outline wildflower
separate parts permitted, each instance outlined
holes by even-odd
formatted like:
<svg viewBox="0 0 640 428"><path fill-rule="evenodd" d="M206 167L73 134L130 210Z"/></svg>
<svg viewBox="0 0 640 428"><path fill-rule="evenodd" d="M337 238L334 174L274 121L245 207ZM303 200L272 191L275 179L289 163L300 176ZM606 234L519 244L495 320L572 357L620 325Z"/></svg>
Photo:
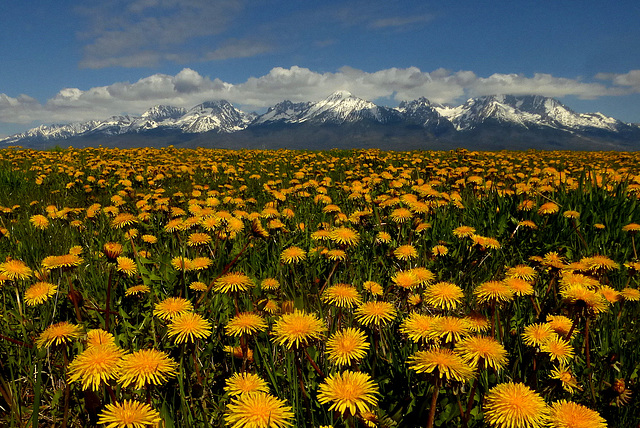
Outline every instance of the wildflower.
<svg viewBox="0 0 640 428"><path fill-rule="evenodd" d="M471 236L475 235L476 229L472 227L463 225L456 228L453 231L454 236L455 236L459 238L471 237Z"/></svg>
<svg viewBox="0 0 640 428"><path fill-rule="evenodd" d="M123 251L123 247L120 243L112 242L108 242L103 245L103 251L109 260L115 260L121 255Z"/></svg>
<svg viewBox="0 0 640 428"><path fill-rule="evenodd" d="M517 266L509 268L506 273L506 276L510 278L515 278L522 279L526 281L533 281L536 276L536 272L534 268L524 265L517 265Z"/></svg>
<svg viewBox="0 0 640 428"><path fill-rule="evenodd" d="M529 346L540 346L549 340L556 335L552 328L549 324L545 323L535 323L525 327L522 335L524 343Z"/></svg>
<svg viewBox="0 0 640 428"><path fill-rule="evenodd" d="M331 249L326 252L326 255L329 260L334 261L342 261L346 260L347 257L346 252L340 249Z"/></svg>
<svg viewBox="0 0 640 428"><path fill-rule="evenodd" d="M84 390L91 388L97 392L100 384L116 378L124 352L113 343L105 343L99 345L91 346L75 357L69 365L68 375L71 382L81 380Z"/></svg>
<svg viewBox="0 0 640 428"><path fill-rule="evenodd" d="M35 227L42 230L46 229L49 225L49 220L43 215L33 215L30 219L30 223Z"/></svg>
<svg viewBox="0 0 640 428"><path fill-rule="evenodd" d="M136 274L138 272L136 262L129 257L119 256L116 260L117 265L116 268L117 271L122 272L129 276Z"/></svg>
<svg viewBox="0 0 640 428"><path fill-rule="evenodd" d="M489 330L489 322L487 318L483 315L477 312L473 312L465 317L469 326L470 331L480 333L485 332Z"/></svg>
<svg viewBox="0 0 640 428"><path fill-rule="evenodd" d="M606 428L608 423L599 415L599 413L584 406L570 401L560 400L551 404L549 411L549 428Z"/></svg>
<svg viewBox="0 0 640 428"><path fill-rule="evenodd" d="M640 231L640 224L635 223L631 223L622 227L622 230L626 232L634 233L638 231Z"/></svg>
<svg viewBox="0 0 640 428"><path fill-rule="evenodd" d="M444 316L442 317L438 317L433 326L432 332L432 336L440 339L447 343L450 342L457 342L463 337L468 335L470 331L470 327L466 319L453 316Z"/></svg>
<svg viewBox="0 0 640 428"><path fill-rule="evenodd" d="M280 285L278 280L274 278L267 278L261 281L261 288L265 290L274 290L279 289Z"/></svg>
<svg viewBox="0 0 640 428"><path fill-rule="evenodd" d="M550 357L551 361L558 360L562 364L568 364L570 360L574 357L574 351L570 343L566 340L557 335L554 335L548 340L541 344L540 349L543 352L547 353Z"/></svg>
<svg viewBox="0 0 640 428"><path fill-rule="evenodd" d="M577 380L569 368L563 364L558 367L554 367L551 371L551 378L560 381L563 389L573 395L575 389L581 389L578 384Z"/></svg>
<svg viewBox="0 0 640 428"><path fill-rule="evenodd" d="M464 293L462 289L455 284L447 282L439 282L435 284L427 286L423 295L426 303L438 309L445 310L452 310L456 308L464 297Z"/></svg>
<svg viewBox="0 0 640 428"><path fill-rule="evenodd" d="M598 291L609 303L614 303L620 300L621 298L621 294L617 291L614 289L610 287L605 285L606 286L601 286Z"/></svg>
<svg viewBox="0 0 640 428"><path fill-rule="evenodd" d="M369 374L362 372L355 372L347 370L341 373L333 374L326 378L323 383L319 385L318 400L321 404L326 404L331 403L329 411L337 411L344 415L348 411L352 416L359 412L369 411L371 406L375 406L378 401L376 396L378 393L378 388L371 378Z"/></svg>
<svg viewBox="0 0 640 428"><path fill-rule="evenodd" d="M80 326L64 321L56 324L51 325L44 330L39 336L36 342L38 348L49 347L52 345L58 345L71 342L72 339L78 338L83 334Z"/></svg>
<svg viewBox="0 0 640 428"><path fill-rule="evenodd" d="M329 238L332 241L340 245L347 246L354 246L359 242L360 238L359 234L355 231L351 229L344 227L340 227L334 229L330 231Z"/></svg>
<svg viewBox="0 0 640 428"><path fill-rule="evenodd" d="M286 406L284 401L265 392L259 391L255 392L243 394L233 398L227 409L225 416L226 423L233 428L282 428L291 426L294 415L290 406Z"/></svg>
<svg viewBox="0 0 640 428"><path fill-rule="evenodd" d="M266 330L267 326L265 321L260 315L250 312L245 312L237 315L228 322L225 328L228 335L235 336L239 336L245 334L252 334Z"/></svg>
<svg viewBox="0 0 640 428"><path fill-rule="evenodd" d="M609 270L619 269L619 264L609 258L605 256L599 255L594 255L596 256L586 257L580 260L583 263L587 266L588 270L593 271L600 270L611 271Z"/></svg>
<svg viewBox="0 0 640 428"><path fill-rule="evenodd" d="M365 281L363 284L363 288L367 291L374 295L380 296L383 294L383 290L382 286L378 283L374 281Z"/></svg>
<svg viewBox="0 0 640 428"><path fill-rule="evenodd" d="M191 261L190 265L190 269L185 269L188 270L193 270L198 271L206 269L210 267L213 263L213 262L210 258L206 257L196 257Z"/></svg>
<svg viewBox="0 0 640 428"><path fill-rule="evenodd" d="M435 245L431 250L432 254L436 257L440 256L444 256L448 254L448 249L446 246L442 245Z"/></svg>
<svg viewBox="0 0 640 428"><path fill-rule="evenodd" d="M417 258L418 256L417 250L411 245L403 245L395 249L393 253L396 258L400 260L409 260Z"/></svg>
<svg viewBox="0 0 640 428"><path fill-rule="evenodd" d="M523 279L515 277L511 277L509 278L505 278L502 282L517 296L530 295L534 295L534 288L530 283Z"/></svg>
<svg viewBox="0 0 640 428"><path fill-rule="evenodd" d="M378 243L382 243L387 244L391 242L391 236L389 233L381 231L380 233L379 231L376 237L376 242Z"/></svg>
<svg viewBox="0 0 640 428"><path fill-rule="evenodd" d="M306 254L304 250L295 246L284 249L281 254L280 259L284 264L293 264L305 260Z"/></svg>
<svg viewBox="0 0 640 428"><path fill-rule="evenodd" d="M539 209L538 210L538 214L541 215L547 215L554 214L558 212L559 212L559 206L556 204L552 202L548 202L542 205L541 205Z"/></svg>
<svg viewBox="0 0 640 428"><path fill-rule="evenodd" d="M246 275L240 272L231 272L233 273L228 273L217 279L214 285L214 291L223 293L234 292L243 292L254 286L253 280Z"/></svg>
<svg viewBox="0 0 640 428"><path fill-rule="evenodd" d="M37 282L31 286L25 291L24 295L24 299L28 306L34 306L45 302L52 296L56 293L57 289L57 285L51 283L45 282Z"/></svg>
<svg viewBox="0 0 640 428"><path fill-rule="evenodd" d="M327 303L340 307L351 308L357 305L361 302L361 298L356 288L348 284L337 284L327 288L322 295L322 300Z"/></svg>
<svg viewBox="0 0 640 428"><path fill-rule="evenodd" d="M198 281L193 281L189 286L190 289L199 292L207 291L208 287L205 283Z"/></svg>
<svg viewBox="0 0 640 428"><path fill-rule="evenodd" d="M405 223L412 219L413 218L413 214L409 209L403 208L398 208L393 210L389 216L392 221L399 224Z"/></svg>
<svg viewBox="0 0 640 428"><path fill-rule="evenodd" d="M27 279L33 275L33 271L23 262L19 260L12 259L0 264L0 273L4 275L9 279L14 281L16 280Z"/></svg>
<svg viewBox="0 0 640 428"><path fill-rule="evenodd" d="M115 339L113 334L101 329L92 329L87 332L87 347L95 346L105 344L111 344L115 345Z"/></svg>
<svg viewBox="0 0 640 428"><path fill-rule="evenodd" d="M633 301L637 301L640 300L640 290L634 288L628 287L624 287L620 292L620 296L625 300Z"/></svg>
<svg viewBox="0 0 640 428"><path fill-rule="evenodd" d="M417 268L410 269L409 272L414 275L419 285L427 285L433 282L436 276L429 270L423 267L415 267Z"/></svg>
<svg viewBox="0 0 640 428"><path fill-rule="evenodd" d="M491 426L501 428L514 428L518 427L539 428L546 426L548 418L548 411L547 406L543 398L533 390L521 383L515 383L510 382L499 384L491 389L485 397L484 416L484 420Z"/></svg>
<svg viewBox="0 0 640 428"><path fill-rule="evenodd" d="M126 400L122 403L115 403L107 404L104 409L99 415L99 424L108 424L108 428L141 428L148 425L155 425L161 422L160 414L149 405L131 400Z"/></svg>
<svg viewBox="0 0 640 428"><path fill-rule="evenodd" d="M337 365L349 365L352 360L358 360L363 358L370 344L366 341L364 332L355 328L346 328L335 333L327 340L326 347L326 353L329 361Z"/></svg>
<svg viewBox="0 0 640 428"><path fill-rule="evenodd" d="M196 339L208 337L211 333L211 324L201 316L199 314L191 312L187 312L178 315L172 318L168 328L167 334L171 337L175 337L175 343L191 342Z"/></svg>
<svg viewBox="0 0 640 428"><path fill-rule="evenodd" d="M226 382L224 389L230 396L235 397L248 393L259 392L268 393L269 389L267 383L259 375L248 373L234 373Z"/></svg>
<svg viewBox="0 0 640 428"><path fill-rule="evenodd" d="M136 216L132 214L128 213L121 213L116 215L111 222L111 226L116 229L120 229L126 226L136 223L138 221Z"/></svg>
<svg viewBox="0 0 640 428"><path fill-rule="evenodd" d="M188 246L199 246L206 245L210 243L211 243L212 239L210 235L205 233L201 233L195 232L197 233L191 233L188 238L187 243Z"/></svg>
<svg viewBox="0 0 640 428"><path fill-rule="evenodd" d="M153 313L153 315L158 317L164 320L170 320L179 315L184 314L193 310L193 306L191 302L186 299L178 297L169 297L160 302L156 304Z"/></svg>
<svg viewBox="0 0 640 428"><path fill-rule="evenodd" d="M564 288L560 290L560 295L571 304L582 305L586 306L591 311L596 314L607 311L608 307L608 303L602 294L580 285L572 285L572 286Z"/></svg>
<svg viewBox="0 0 640 428"><path fill-rule="evenodd" d="M396 285L402 288L407 289L413 289L419 285L418 279L414 273L410 271L399 271L394 274L391 279Z"/></svg>
<svg viewBox="0 0 640 428"><path fill-rule="evenodd" d="M307 313L302 310L295 309L293 313L285 313L278 319L273 327L274 340L277 344L285 346L289 349L293 346L297 347L307 345L309 341L320 338L326 329L320 319L313 313Z"/></svg>
<svg viewBox="0 0 640 428"><path fill-rule="evenodd" d="M149 287L146 285L142 284L130 287L125 290L125 296L129 296L141 294L145 293L149 293L151 291Z"/></svg>
<svg viewBox="0 0 640 428"><path fill-rule="evenodd" d="M161 351L153 349L140 350L124 356L121 362L118 382L124 387L134 384L134 389L140 389L147 385L160 385L165 383L170 378L177 376L178 372L178 364L165 353Z"/></svg>
<svg viewBox="0 0 640 428"><path fill-rule="evenodd" d="M611 404L612 405L620 407L628 404L631 398L631 393L630 389L626 386L624 378L617 378L613 383L611 389L615 396Z"/></svg>
<svg viewBox="0 0 640 428"><path fill-rule="evenodd" d="M491 367L498 370L504 367L507 362L507 352L503 346L492 337L486 336L465 337L455 345L455 350L457 354L461 356L464 361L474 367L478 367L482 361L486 367Z"/></svg>
<svg viewBox="0 0 640 428"><path fill-rule="evenodd" d="M409 368L419 373L436 373L438 377L447 379L448 380L465 381L473 377L473 369L463 359L448 348L436 348L426 351L418 351L414 354L410 356L408 362Z"/></svg>
<svg viewBox="0 0 640 428"><path fill-rule="evenodd" d="M479 303L502 303L507 302L513 299L514 295L513 291L505 284L499 281L489 281L479 285L474 289L473 293Z"/></svg>
<svg viewBox="0 0 640 428"><path fill-rule="evenodd" d="M158 241L157 237L154 236L149 234L143 234L141 238L143 242L150 244L154 244Z"/></svg>
<svg viewBox="0 0 640 428"><path fill-rule="evenodd" d="M573 328L573 322L570 318L560 315L547 315L547 323L559 336L566 337ZM574 336L577 332L574 328L571 336Z"/></svg>
<svg viewBox="0 0 640 428"><path fill-rule="evenodd" d="M396 315L396 310L391 302L380 301L374 301L361 304L355 311L355 315L358 322L365 326L368 326L372 324L377 326L386 324L392 321Z"/></svg>
<svg viewBox="0 0 640 428"><path fill-rule="evenodd" d="M563 213L563 217L571 219L577 219L580 217L580 213L578 211L572 210L568 210Z"/></svg>
<svg viewBox="0 0 640 428"><path fill-rule="evenodd" d="M439 317L421 314L413 311L402 323L400 327L400 332L408 335L409 338L415 342L417 342L430 339L434 334L435 326L438 321Z"/></svg>
<svg viewBox="0 0 640 428"><path fill-rule="evenodd" d="M84 260L77 255L73 254L64 254L66 255L54 256L49 256L45 257L41 263L45 269L50 270L60 268L69 268L77 266L81 264Z"/></svg>

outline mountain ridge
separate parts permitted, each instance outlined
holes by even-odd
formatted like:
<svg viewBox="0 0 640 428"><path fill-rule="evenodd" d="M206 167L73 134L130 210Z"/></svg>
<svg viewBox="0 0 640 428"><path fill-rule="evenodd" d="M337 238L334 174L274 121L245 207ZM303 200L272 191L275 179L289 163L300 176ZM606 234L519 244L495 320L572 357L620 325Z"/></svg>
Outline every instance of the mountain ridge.
<svg viewBox="0 0 640 428"><path fill-rule="evenodd" d="M295 103L285 100L269 108L262 114L244 112L225 100L206 101L189 109L164 105L153 106L139 116L121 115L106 119L60 125L41 125L25 132L0 139L0 146L18 145L36 147L65 141L75 145L87 145L89 141L120 142L135 135L136 144L141 144L145 137L156 138L160 136L169 141L173 135L179 143L188 145L190 141L202 142L208 139L215 145L221 141L244 141L252 135L263 138L267 135L301 132L306 135L311 133L305 128L334 127L330 134L339 139L340 129L344 129L346 136L358 129L358 141L364 141L364 135L374 129L375 139L391 141L400 149L402 144L397 137L410 134L414 138L423 137L425 143L441 142L462 144L473 148L478 145L471 138L503 140L507 137L535 141L542 139L546 141L543 145L561 146L570 140L572 149L582 139L590 147L613 147L617 150L640 149L640 125L626 123L599 113L577 113L553 98L536 95L491 95L469 99L458 106L450 106L433 103L425 97L402 102L395 108L381 106L353 95L347 91L337 91L322 100ZM228 134L244 133L248 135L232 138ZM277 146L277 141L269 141L270 146ZM514 147L523 142L514 141Z"/></svg>

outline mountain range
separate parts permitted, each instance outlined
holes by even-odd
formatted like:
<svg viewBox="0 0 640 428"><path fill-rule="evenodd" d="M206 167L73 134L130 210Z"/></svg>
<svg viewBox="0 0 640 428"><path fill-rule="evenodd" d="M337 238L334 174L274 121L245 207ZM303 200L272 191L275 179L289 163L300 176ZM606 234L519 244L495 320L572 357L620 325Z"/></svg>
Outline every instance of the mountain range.
<svg viewBox="0 0 640 428"><path fill-rule="evenodd" d="M402 102L395 108L381 106L339 90L321 101L296 103L284 101L269 108L262 114L243 112L225 100L209 101L187 109L163 105L154 106L139 116L124 115L86 122L60 125L43 125L0 140L0 147L15 145L32 148L49 148L56 145L122 147L167 146L186 147L291 149L376 148L398 150L430 149L438 150L462 147L479 150L523 149L570 150L640 150L640 124L626 123L599 113L577 113L553 98L530 95L496 95L473 98L458 106L433 103L425 98Z"/></svg>

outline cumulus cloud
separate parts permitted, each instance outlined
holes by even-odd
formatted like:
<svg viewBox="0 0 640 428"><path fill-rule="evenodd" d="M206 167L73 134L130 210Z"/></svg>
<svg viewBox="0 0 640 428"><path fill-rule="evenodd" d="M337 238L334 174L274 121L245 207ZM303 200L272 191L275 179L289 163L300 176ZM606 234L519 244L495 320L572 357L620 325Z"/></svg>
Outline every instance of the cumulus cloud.
<svg viewBox="0 0 640 428"><path fill-rule="evenodd" d="M591 82L539 73L532 76L517 74L498 74L482 77L469 70L453 71L441 68L427 73L416 67L383 69L375 72L367 72L346 66L334 72L318 72L303 67L293 66L289 68L275 67L263 76L252 77L241 83L232 83L205 76L187 67L175 75L154 74L133 82L117 82L110 85L87 89L65 88L43 104L26 94L13 97L0 93L0 123L29 123L35 121L46 123L70 122L104 118L123 113L140 114L154 105L163 104L189 108L204 101L224 99L245 110L260 110L286 99L296 102L319 100L338 90L347 90L359 97L373 101L379 99L412 100L423 96L437 103L461 103L468 97L495 94L529 94L559 97L570 95L586 99L627 94L637 92L640 87L640 70L633 70L625 74L598 74L597 78L607 83Z"/></svg>

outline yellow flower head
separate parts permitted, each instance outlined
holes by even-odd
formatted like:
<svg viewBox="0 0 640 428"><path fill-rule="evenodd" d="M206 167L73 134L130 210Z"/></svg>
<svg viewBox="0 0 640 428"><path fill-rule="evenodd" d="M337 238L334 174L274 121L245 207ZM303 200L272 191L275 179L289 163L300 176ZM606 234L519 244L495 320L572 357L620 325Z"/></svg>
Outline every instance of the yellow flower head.
<svg viewBox="0 0 640 428"><path fill-rule="evenodd" d="M101 384L117 377L124 351L111 342L93 346L88 348L76 357L69 365L68 375L71 382L81 380L84 389L92 388L96 392Z"/></svg>
<svg viewBox="0 0 640 428"><path fill-rule="evenodd" d="M337 411L344 415L348 412L352 415L356 415L359 412L370 411L370 406L373 407L378 403L378 386L374 383L369 374L362 372L355 372L347 370L341 373L333 374L326 378L324 382L319 385L318 400L321 404L331 404L329 411Z"/></svg>
<svg viewBox="0 0 640 428"><path fill-rule="evenodd" d="M365 334L361 330L354 328L348 328L336 332L329 338L326 344L326 353L329 361L337 365L349 365L354 360L358 360L363 359L370 345L366 340Z"/></svg>
<svg viewBox="0 0 640 428"><path fill-rule="evenodd" d="M122 403L117 403L107 404L104 409L99 415L99 424L108 424L108 428L141 428L145 426L155 425L161 422L160 414L148 404L143 403L131 400L126 400Z"/></svg>
<svg viewBox="0 0 640 428"><path fill-rule="evenodd" d="M275 323L272 333L277 344L285 346L289 349L293 346L297 347L301 346L305 346L312 340L319 339L326 329L320 319L313 313L307 313L302 310L295 309L293 313L287 313L282 315Z"/></svg>
<svg viewBox="0 0 640 428"><path fill-rule="evenodd" d="M170 337L174 337L175 343L192 342L196 339L201 339L207 337L211 334L211 324L201 316L199 314L191 312L186 312L173 317L170 324L169 324L167 333Z"/></svg>
<svg viewBox="0 0 640 428"><path fill-rule="evenodd" d="M134 384L134 389L140 389L147 385L161 385L167 382L171 378L176 376L178 372L178 364L165 353L161 351L153 349L147 349L145 350L140 350L124 356L121 362L118 382L124 387Z"/></svg>
<svg viewBox="0 0 640 428"><path fill-rule="evenodd" d="M515 383L509 382L500 384L490 390L485 398L484 415L484 419L490 426L500 428L514 428L518 427L537 428L545 427L548 419L548 408L543 398L533 390L521 383Z"/></svg>

